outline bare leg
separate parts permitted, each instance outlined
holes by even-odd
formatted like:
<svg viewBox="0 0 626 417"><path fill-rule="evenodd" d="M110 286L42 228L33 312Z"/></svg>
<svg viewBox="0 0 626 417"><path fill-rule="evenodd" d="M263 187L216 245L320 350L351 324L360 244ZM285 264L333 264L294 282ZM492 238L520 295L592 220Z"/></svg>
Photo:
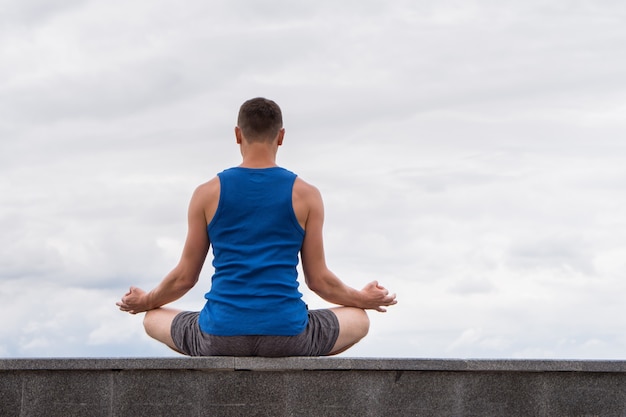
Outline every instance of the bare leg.
<svg viewBox="0 0 626 417"><path fill-rule="evenodd" d="M146 311L143 323L146 333L151 337L165 344L172 349L180 353L176 347L171 336L171 327L173 320L177 314L181 312L180 310L162 307L152 310Z"/></svg>
<svg viewBox="0 0 626 417"><path fill-rule="evenodd" d="M330 309L338 318L340 330L338 338L329 355L335 355L345 351L351 347L367 335L370 322L367 314L363 309L352 307L338 307Z"/></svg>

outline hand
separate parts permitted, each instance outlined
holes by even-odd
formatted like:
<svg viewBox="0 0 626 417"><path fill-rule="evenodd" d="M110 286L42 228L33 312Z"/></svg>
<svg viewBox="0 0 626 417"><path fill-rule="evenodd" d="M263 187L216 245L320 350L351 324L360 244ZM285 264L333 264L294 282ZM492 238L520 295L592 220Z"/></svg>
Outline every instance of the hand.
<svg viewBox="0 0 626 417"><path fill-rule="evenodd" d="M364 299L364 304L363 308L369 309L373 309L380 312L386 312L385 306L388 306L397 304L396 295L395 293L389 295L389 291L385 288L379 285L377 281L372 281L365 286L361 291Z"/></svg>
<svg viewBox="0 0 626 417"><path fill-rule="evenodd" d="M117 302L116 304L121 311L128 312L131 314L135 314L151 310L147 304L146 295L147 293L143 290L139 288L131 286L129 291L122 297L121 301Z"/></svg>

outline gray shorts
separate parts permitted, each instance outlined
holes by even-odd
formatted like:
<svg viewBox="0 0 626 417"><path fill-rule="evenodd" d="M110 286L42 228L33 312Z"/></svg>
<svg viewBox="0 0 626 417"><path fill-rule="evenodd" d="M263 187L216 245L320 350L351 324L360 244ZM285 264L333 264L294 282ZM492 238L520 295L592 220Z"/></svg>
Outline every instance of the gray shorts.
<svg viewBox="0 0 626 417"><path fill-rule="evenodd" d="M339 323L335 314L329 309L309 310L309 321L305 331L295 336L218 336L207 334L201 331L198 324L199 312L181 312L172 320L171 335L175 344L180 352L190 356L251 356L274 357L301 356L323 356L329 354L339 335Z"/></svg>

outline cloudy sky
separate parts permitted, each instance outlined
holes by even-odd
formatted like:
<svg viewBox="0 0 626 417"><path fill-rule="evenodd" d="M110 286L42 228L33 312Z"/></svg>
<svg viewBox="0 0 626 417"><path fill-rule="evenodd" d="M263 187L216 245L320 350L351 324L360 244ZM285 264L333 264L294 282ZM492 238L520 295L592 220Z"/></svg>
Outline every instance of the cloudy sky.
<svg viewBox="0 0 626 417"><path fill-rule="evenodd" d="M328 264L344 281L358 288L374 278L398 294L399 303L384 314L372 313L371 335L343 356L373 357L625 359L626 345L626 55L626 2L603 0L447 1L377 0L347 1L227 0L0 0L0 315L0 357L119 357L176 355L143 334L140 317L119 312L114 305L132 283L150 290L177 262L185 235L187 203L195 187L240 160L233 132L238 106L249 97L267 96L282 106L287 134L277 161L319 187L326 203L326 247ZM212 271L208 260L198 286L174 305L187 309L201 309ZM314 308L328 305L303 289L307 302Z"/></svg>

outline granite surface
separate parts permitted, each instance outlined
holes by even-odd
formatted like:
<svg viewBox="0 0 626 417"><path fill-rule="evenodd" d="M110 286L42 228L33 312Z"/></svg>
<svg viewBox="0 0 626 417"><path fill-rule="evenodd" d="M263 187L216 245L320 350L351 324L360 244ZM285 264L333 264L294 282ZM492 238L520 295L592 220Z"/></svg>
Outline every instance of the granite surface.
<svg viewBox="0 0 626 417"><path fill-rule="evenodd" d="M527 416L626 416L626 361L464 360L344 358L241 358L223 357L181 358L130 358L8 359L0 360L0 417L35 416L150 416L455 416L479 416L484 417Z"/></svg>
<svg viewBox="0 0 626 417"><path fill-rule="evenodd" d="M297 357L277 358L245 357L161 357L159 358L44 358L0 359L0 370L61 370L174 369L237 370L368 370L431 371L461 371L555 372L626 372L626 361L588 360L561 360L487 359L428 359L394 358Z"/></svg>

